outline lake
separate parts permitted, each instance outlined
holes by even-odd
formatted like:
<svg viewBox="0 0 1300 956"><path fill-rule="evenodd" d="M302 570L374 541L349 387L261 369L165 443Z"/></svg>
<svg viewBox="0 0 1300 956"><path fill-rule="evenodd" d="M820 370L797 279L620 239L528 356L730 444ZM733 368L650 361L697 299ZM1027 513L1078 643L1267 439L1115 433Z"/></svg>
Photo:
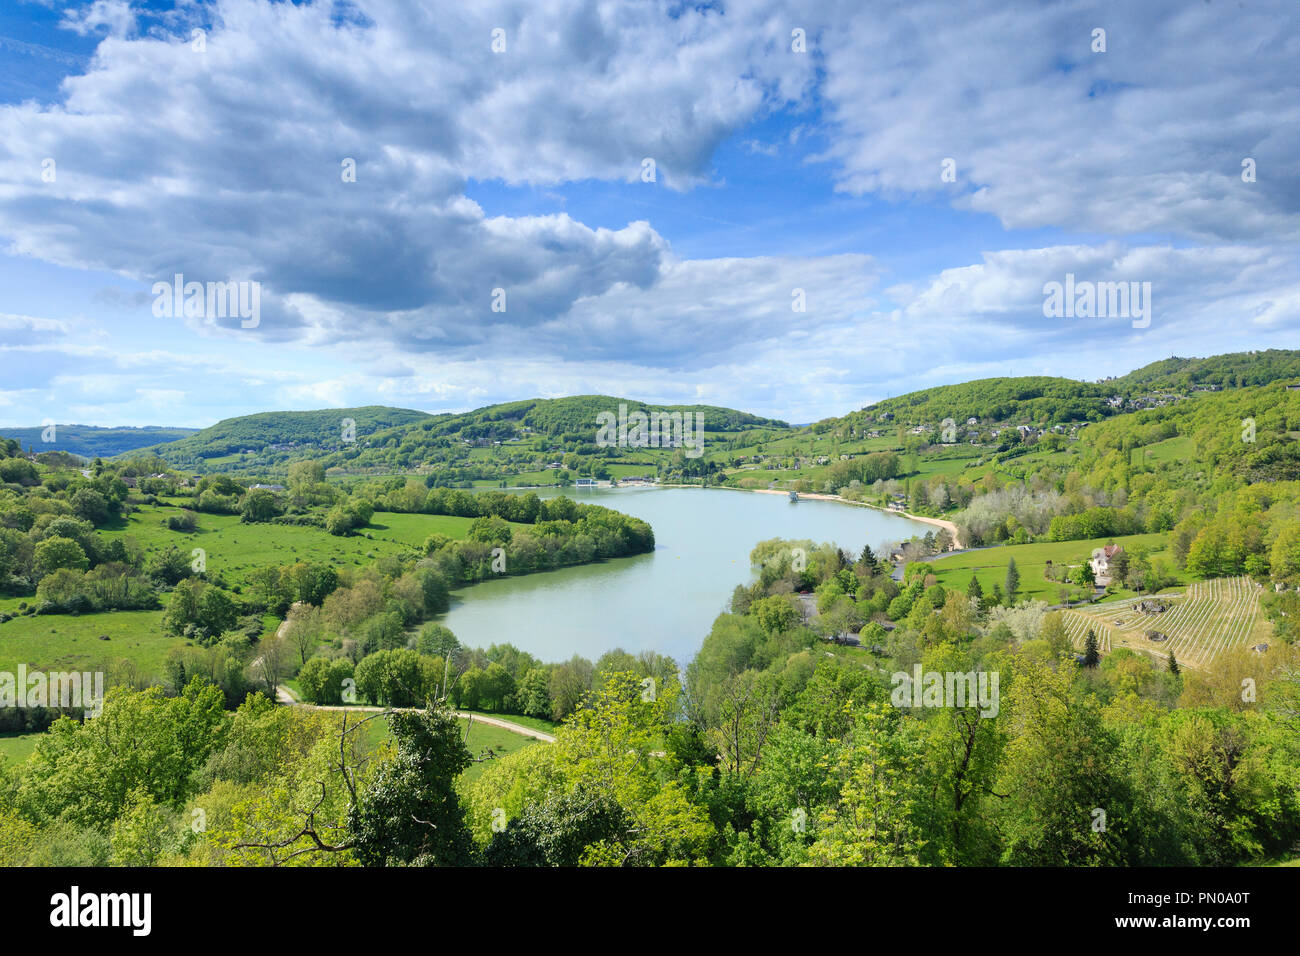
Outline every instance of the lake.
<svg viewBox="0 0 1300 956"><path fill-rule="evenodd" d="M879 545L935 530L931 526L875 509L830 501L801 500L792 504L786 496L719 489L681 488L538 490L541 498L563 493L575 500L602 505L646 520L656 532L654 553L546 572L492 580L453 591L451 608L442 620L466 647L483 647L508 642L550 663L578 654L593 661L609 649L621 648L634 654L646 649L673 656L683 668L697 651L717 615L727 609L733 589L754 579L748 556L758 541L775 537L833 542L856 556L864 544Z"/></svg>

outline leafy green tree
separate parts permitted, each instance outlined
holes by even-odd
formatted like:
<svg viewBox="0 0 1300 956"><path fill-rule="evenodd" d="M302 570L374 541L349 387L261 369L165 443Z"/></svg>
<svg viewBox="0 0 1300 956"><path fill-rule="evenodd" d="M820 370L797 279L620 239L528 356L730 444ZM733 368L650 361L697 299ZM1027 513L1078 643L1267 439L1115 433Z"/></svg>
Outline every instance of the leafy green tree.
<svg viewBox="0 0 1300 956"><path fill-rule="evenodd" d="M1009 558L1006 572L1005 581L1006 603L1009 605L1014 605L1020 582L1020 575L1017 567L1014 558Z"/></svg>
<svg viewBox="0 0 1300 956"><path fill-rule="evenodd" d="M807 864L827 866L917 865L923 838L914 816L923 794L919 785L922 744L915 724L898 722L887 703L873 702L855 710L851 732L829 761L829 770L838 792L834 802L818 811L821 827L814 842L808 847Z"/></svg>
<svg viewBox="0 0 1300 956"><path fill-rule="evenodd" d="M983 589L976 575L973 571L966 592L968 597L974 598L978 601L982 600L984 595Z"/></svg>
<svg viewBox="0 0 1300 956"><path fill-rule="evenodd" d="M1289 587L1300 585L1300 521L1290 521L1283 525L1275 539L1269 555L1269 566L1273 579Z"/></svg>
<svg viewBox="0 0 1300 956"><path fill-rule="evenodd" d="M1131 798L1118 764L1116 740L1102 722L1100 709L1094 695L1075 696L1072 687L1075 668L1067 664L1055 666L1022 656L1004 703L1009 737L999 775L998 824L1003 834L1002 862L1011 865L1120 865L1128 860L1128 810Z"/></svg>
<svg viewBox="0 0 1300 956"><path fill-rule="evenodd" d="M570 867L579 865L588 847L593 845L621 843L626 840L630 822L627 814L617 802L606 794L593 791L582 784L572 792L551 795L543 803L526 805L518 816L510 820L504 830L495 833L484 853L483 862L488 866Z"/></svg>
<svg viewBox="0 0 1300 956"><path fill-rule="evenodd" d="M455 784L460 773L473 761L463 742L458 721L452 712L434 701L425 711L396 711L389 715L389 724L396 750L394 758L382 765L349 814L348 823L357 860L367 866L463 866L473 861L473 842Z"/></svg>
<svg viewBox="0 0 1300 956"><path fill-rule="evenodd" d="M342 695L345 680L354 677L354 665L346 658L328 658L317 656L309 659L299 671L298 680L304 699L312 703L330 705L343 704Z"/></svg>
<svg viewBox="0 0 1300 956"><path fill-rule="evenodd" d="M80 488L68 499L74 513L80 518L87 521L97 527L106 523L115 509L104 495L91 488Z"/></svg>
<svg viewBox="0 0 1300 956"><path fill-rule="evenodd" d="M164 586L174 586L192 574L192 562L189 556L173 545L169 546L151 556L145 565L146 575Z"/></svg>
<svg viewBox="0 0 1300 956"><path fill-rule="evenodd" d="M420 654L445 658L460 650L460 645L453 632L444 625L433 622L423 625L417 640L417 648Z"/></svg>
<svg viewBox="0 0 1300 956"><path fill-rule="evenodd" d="M111 855L110 860L112 866L145 867L156 866L172 837L172 830L166 809L158 805L146 790L137 787L130 795L123 811L113 822L110 832Z"/></svg>
<svg viewBox="0 0 1300 956"><path fill-rule="evenodd" d="M799 612L791 600L782 596L770 596L755 602L750 610L765 633L773 635L785 632L793 628L800 619Z"/></svg>
<svg viewBox="0 0 1300 956"><path fill-rule="evenodd" d="M120 687L108 690L99 716L83 723L64 716L55 722L37 745L14 801L28 819L50 822L61 820L80 826L108 829L134 799L132 795L142 789L158 804L178 808L192 792L195 771L203 766L211 752L222 744L226 730L223 694L219 688L196 677L186 686L180 696L168 699L157 686L139 692Z"/></svg>
<svg viewBox="0 0 1300 956"><path fill-rule="evenodd" d="M520 682L516 693L519 709L524 715L542 718L549 718L552 708L549 689L550 679L548 671L540 666L528 670Z"/></svg>
<svg viewBox="0 0 1300 956"><path fill-rule="evenodd" d="M37 572L42 576L63 568L68 568L83 571L89 567L89 560L81 545L69 538L54 535L35 545L34 562Z"/></svg>

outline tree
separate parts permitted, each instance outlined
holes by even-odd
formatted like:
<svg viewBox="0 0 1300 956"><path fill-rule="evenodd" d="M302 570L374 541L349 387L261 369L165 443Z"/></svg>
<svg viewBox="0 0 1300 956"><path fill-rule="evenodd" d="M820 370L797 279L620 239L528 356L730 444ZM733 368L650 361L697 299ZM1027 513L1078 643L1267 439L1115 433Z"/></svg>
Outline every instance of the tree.
<svg viewBox="0 0 1300 956"><path fill-rule="evenodd" d="M301 664L305 665L311 655L320 646L325 634L325 629L323 616L319 608L298 606L291 611L286 623L285 633L291 645L297 648Z"/></svg>
<svg viewBox="0 0 1300 956"><path fill-rule="evenodd" d="M1097 637L1093 629L1089 628L1086 633L1083 666L1090 668L1096 668L1100 662L1099 646Z"/></svg>
<svg viewBox="0 0 1300 956"><path fill-rule="evenodd" d="M279 684L291 671L289 665L292 653L292 647L286 639L276 635L271 635L262 639L258 645L258 655L250 666L252 679L260 681L266 689L267 696L272 700L277 699L277 689Z"/></svg>
<svg viewBox="0 0 1300 956"><path fill-rule="evenodd" d="M1070 865L1119 865L1129 862L1128 831L1132 798L1119 771L1118 743L1103 722L1100 707L1094 695L1076 696L1072 687L1076 670L1073 665L1044 662L1022 656L1003 707L1009 734L996 792L1006 796L998 802L998 825L1003 835L1002 863L1017 866Z"/></svg>
<svg viewBox="0 0 1300 956"><path fill-rule="evenodd" d="M764 632L771 636L784 632L794 627L800 618L799 612L792 600L779 594L754 602L751 610Z"/></svg>
<svg viewBox="0 0 1300 956"><path fill-rule="evenodd" d="M303 665L298 675L298 681L305 700L318 704L335 705L343 703L342 697L343 681L354 676L354 668L352 662L345 658L332 659L318 656L310 659Z"/></svg>
<svg viewBox="0 0 1300 956"><path fill-rule="evenodd" d="M417 866L457 866L473 862L473 842L455 786L458 775L473 762L463 742L457 717L443 705L433 701L425 711L394 711L388 718L397 753L392 760L383 764L347 816L357 860L366 866L412 865Z"/></svg>
<svg viewBox="0 0 1300 956"><path fill-rule="evenodd" d="M1071 649L1071 645L1061 612L1053 612L1044 616L1038 639L1046 641L1054 657L1059 659L1068 655Z"/></svg>
<svg viewBox="0 0 1300 956"><path fill-rule="evenodd" d="M157 804L177 808L193 793L196 772L204 766L210 754L224 743L225 735L224 696L219 688L197 676L175 697L167 697L157 685L140 692L117 686L106 692L100 716L83 722L65 716L54 723L30 760L31 772L22 776L14 801L27 818L44 822L59 821L106 831L130 804L140 805L139 790L144 790Z"/></svg>
<svg viewBox="0 0 1300 956"><path fill-rule="evenodd" d="M588 846L604 843L620 843L627 839L629 816L614 799L581 784L573 793L551 795L541 804L529 803L503 830L494 833L484 855L483 863L488 866L569 867L581 865Z"/></svg>
<svg viewBox="0 0 1300 956"><path fill-rule="evenodd" d="M528 669L519 684L516 694L520 711L527 716L547 718L551 715L550 676L546 669L539 667Z"/></svg>
<svg viewBox="0 0 1300 956"><path fill-rule="evenodd" d="M1016 594L1018 590L1020 581L1020 575L1017 567L1014 558L1009 558L1005 579L1006 604L1014 606Z"/></svg>
<svg viewBox="0 0 1300 956"><path fill-rule="evenodd" d="M1170 673L1176 676L1180 673L1180 668L1175 655L1171 650L1168 660L1168 669Z"/></svg>
<svg viewBox="0 0 1300 956"><path fill-rule="evenodd" d="M70 538L54 535L35 545L34 562L37 572L42 576L63 568L68 568L83 571L89 567L89 560L82 546Z"/></svg>
<svg viewBox="0 0 1300 956"><path fill-rule="evenodd" d="M808 849L808 863L825 866L868 866L917 865L923 840L915 821L916 807L923 794L919 772L923 745L914 722L896 722L888 704L877 701L855 709L851 732L827 762L837 794L832 804L819 814L824 826Z"/></svg>
<svg viewBox="0 0 1300 956"><path fill-rule="evenodd" d="M238 608L230 595L221 589L195 579L190 579L177 584L162 620L163 628L171 633L180 635L190 633L191 628L195 629L200 643L209 643L234 626L238 618Z"/></svg>
<svg viewBox="0 0 1300 956"><path fill-rule="evenodd" d="M73 511L78 517L89 522L97 527L107 522L114 509L107 498L99 492L93 489L83 487L74 492L69 501Z"/></svg>
<svg viewBox="0 0 1300 956"><path fill-rule="evenodd" d="M311 562L298 562L283 570L294 599L309 604L318 606L322 605L326 597L338 587L339 581L337 571L330 565Z"/></svg>
<svg viewBox="0 0 1300 956"><path fill-rule="evenodd" d="M121 815L114 820L110 833L111 852L110 861L112 866L149 867L157 865L170 834L170 828L165 808L159 806L144 788L137 788L130 795Z"/></svg>
<svg viewBox="0 0 1300 956"><path fill-rule="evenodd" d="M1274 580L1289 587L1293 587L1300 583L1300 521L1291 521L1282 526L1275 540L1269 556L1270 571Z"/></svg>
<svg viewBox="0 0 1300 956"><path fill-rule="evenodd" d="M417 649L421 654L446 658L459 650L460 646L459 642L452 631L444 625L434 622L429 622L423 626L417 639Z"/></svg>
<svg viewBox="0 0 1300 956"><path fill-rule="evenodd" d="M974 598L978 601L983 599L984 594L983 589L975 573L972 573L966 592L968 597Z"/></svg>
<svg viewBox="0 0 1300 956"><path fill-rule="evenodd" d="M172 544L162 551L152 555L146 564L146 574L152 579L165 586L175 585L192 574L192 562L188 556Z"/></svg>

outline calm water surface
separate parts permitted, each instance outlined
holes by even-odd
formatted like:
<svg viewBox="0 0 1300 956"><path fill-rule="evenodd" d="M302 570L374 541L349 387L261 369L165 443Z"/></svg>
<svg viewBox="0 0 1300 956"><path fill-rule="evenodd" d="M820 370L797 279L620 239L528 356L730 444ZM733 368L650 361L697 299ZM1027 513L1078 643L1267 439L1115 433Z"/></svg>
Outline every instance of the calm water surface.
<svg viewBox="0 0 1300 956"><path fill-rule="evenodd" d="M616 646L633 653L648 649L672 656L683 666L692 658L719 613L725 611L734 587L753 580L748 555L757 542L772 537L829 541L856 554L864 544L903 539L935 529L901 516L837 502L802 500L792 505L785 496L716 489L629 488L563 491L575 500L602 505L647 520L655 531L657 546L653 553L554 571L488 581L453 592L451 609L443 620L464 644L473 648L508 642L546 661L561 661L578 654L592 660ZM562 492L547 489L538 496L549 497Z"/></svg>

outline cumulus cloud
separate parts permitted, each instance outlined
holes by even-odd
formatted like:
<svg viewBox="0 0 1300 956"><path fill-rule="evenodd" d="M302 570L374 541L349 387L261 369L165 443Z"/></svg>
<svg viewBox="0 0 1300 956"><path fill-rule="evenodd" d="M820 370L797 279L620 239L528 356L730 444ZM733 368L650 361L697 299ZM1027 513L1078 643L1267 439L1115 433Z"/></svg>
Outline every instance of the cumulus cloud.
<svg viewBox="0 0 1300 956"><path fill-rule="evenodd" d="M1295 68L1300 10L1285 0L1248 4L1157 2L1137 4L1046 3L1030 5L977 0L956 5L940 0L910 0L866 6L845 2L821 8L822 26L815 43L825 60L824 94L838 134L825 156L838 164L838 184L848 192L942 197L962 208L994 214L1009 228L1053 227L1121 235L1157 232L1217 240L1294 240L1300 233L1300 89ZM955 162L956 182L943 182L940 165L949 158ZM1256 161L1256 182L1242 182L1242 160ZM1105 52L1093 52L1093 30L1105 30Z"/></svg>
<svg viewBox="0 0 1300 956"><path fill-rule="evenodd" d="M186 424L266 408L384 402L444 410L533 395L609 392L662 401L713 401L806 421L903 390L983 375L1043 372L1096 378L1172 354L1238 350L1300 326L1296 239L1300 220L1300 104L1294 72L1297 13L1286 3L1107 5L920 0L864 6L840 0L793 13L767 0L705 5L504 0L437 9L403 0L184 3L163 14L119 0L71 4L64 26L101 39L94 56L53 95L0 107L0 232L12 255L152 282L254 280L261 284L261 323L246 330L238 317L179 317L217 353L133 353L108 341L125 320L149 328L151 296L118 288L92 300L114 316L95 327L0 315L0 344L24 351L6 383L33 408L57 403L156 422L159 406L186 393ZM779 227L747 258L727 248L689 259L643 214L670 209L617 191L638 214L587 222L563 211L569 187L594 180L652 191L722 190L729 178L713 164L725 142L754 164L820 149L800 175L830 178L842 193L993 216L1009 229L973 253L936 252L905 276L882 264L886 248L823 256L787 255ZM1043 285L1071 273L1081 280L1151 282L1153 323L1044 318ZM536 215L502 214L468 198L483 184L549 197ZM790 222L805 208L800 183L786 196L762 196ZM793 27L807 31L807 54L789 49ZM1256 182L1241 180L1242 158L1256 161ZM1091 51L1095 28L1106 29L1106 52ZM654 159L656 182L641 183L644 159ZM953 159L956 182L940 178L945 158Z"/></svg>
<svg viewBox="0 0 1300 956"><path fill-rule="evenodd" d="M645 223L595 230L564 216L489 217L463 194L470 179L548 185L590 178L634 180L647 156L655 161L657 185L680 189L707 180L716 146L765 106L800 97L811 74L806 59L787 56L754 66L782 35L758 10L681 9L665 3L496 3L435 10L395 0L373 0L353 6L217 0L201 45L176 17L127 39L134 12L123 0L101 0L69 13L67 24L83 31L111 25L88 72L65 80L61 102L0 107L0 234L10 237L13 252L76 268L106 269L150 283L181 273L187 281L257 280L262 283L267 315L257 334L278 337L325 333L306 316L350 308L352 328L379 314L372 331L419 344L467 338L456 327L494 321L481 313L495 287L510 294L509 321L525 327L618 286L649 288L659 279L666 243ZM430 324L415 330L394 317L404 313ZM47 158L56 175L42 177Z"/></svg>

